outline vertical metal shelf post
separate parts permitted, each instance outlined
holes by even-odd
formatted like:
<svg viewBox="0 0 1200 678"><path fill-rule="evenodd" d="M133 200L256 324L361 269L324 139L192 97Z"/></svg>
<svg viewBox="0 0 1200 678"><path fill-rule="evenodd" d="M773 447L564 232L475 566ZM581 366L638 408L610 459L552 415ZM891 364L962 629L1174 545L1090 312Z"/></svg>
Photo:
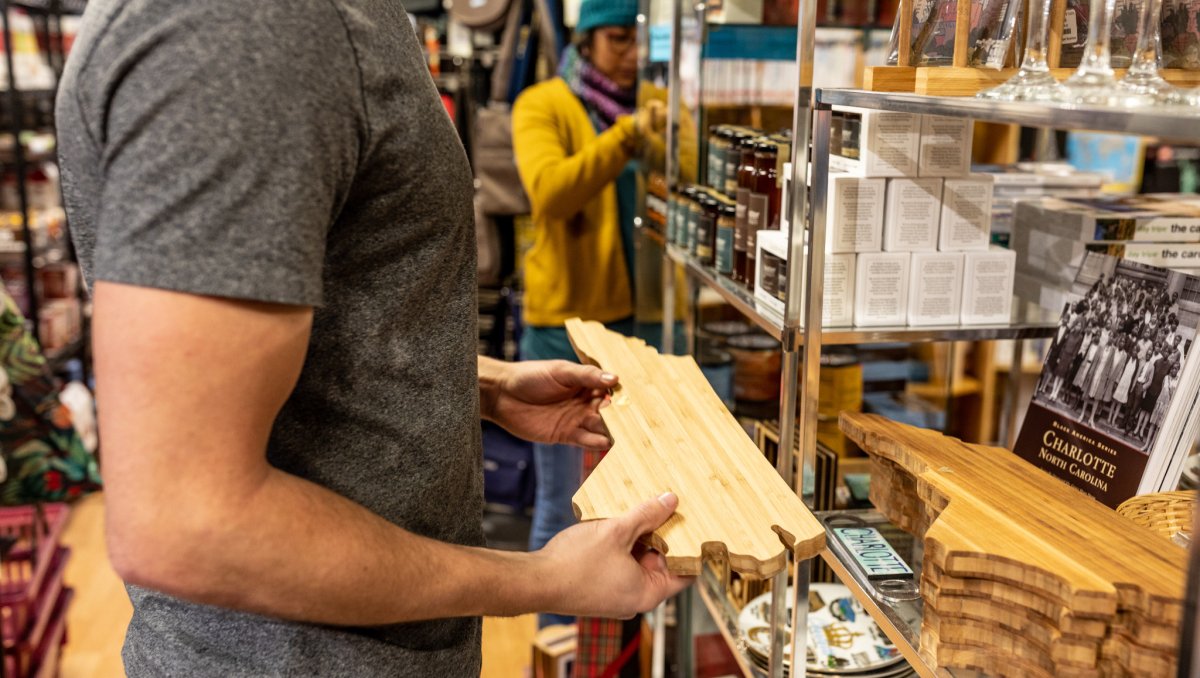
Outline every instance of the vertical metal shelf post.
<svg viewBox="0 0 1200 678"><path fill-rule="evenodd" d="M669 206L671 195L678 189L679 177L676 146L678 133L676 113L680 104L679 95L679 68L681 9L679 0L673 0L670 4L670 51L668 71L667 109L665 174ZM662 351L667 354L675 354L676 266L667 253L668 243L663 245L662 277L663 294ZM651 25L648 19L644 22L648 54L652 41L650 34ZM641 5L643 15L649 16L649 0L643 0ZM668 219L673 218L668 209Z"/></svg>
<svg viewBox="0 0 1200 678"><path fill-rule="evenodd" d="M809 150L813 121L812 102L817 0L803 0L799 4L796 59L798 74L794 111L792 153L792 190L788 240L788 288L786 294L783 334L783 390L780 419L779 469L809 507L813 508L814 494L806 484L807 473L815 470L815 440L821 345L824 236L823 203L829 137L828 112L818 128L817 147L824 141L824 150L814 147L811 163ZM794 559L793 584L791 677L804 678L806 671L809 582L812 573L809 563ZM786 573L774 588L771 678L781 678L783 670L782 642L776 638L786 630ZM802 416L799 423L801 464L798 474L792 459L798 405ZM804 382L799 381L799 356L801 332L803 332ZM815 190L814 210L810 210L809 189ZM806 233L808 251L805 259Z"/></svg>

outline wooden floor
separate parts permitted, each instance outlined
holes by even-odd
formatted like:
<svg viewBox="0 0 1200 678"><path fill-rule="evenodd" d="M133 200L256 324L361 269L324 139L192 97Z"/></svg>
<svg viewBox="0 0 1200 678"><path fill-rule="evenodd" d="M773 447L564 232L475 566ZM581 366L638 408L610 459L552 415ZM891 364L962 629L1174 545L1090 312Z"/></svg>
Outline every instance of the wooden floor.
<svg viewBox="0 0 1200 678"><path fill-rule="evenodd" d="M104 505L102 495L93 495L75 504L64 537L65 544L73 549L66 575L67 584L75 589L76 594L68 615L69 642L64 649L60 678L124 678L119 649L131 614L131 607L121 582L109 564L103 536ZM536 624L533 615L512 619L484 619L482 678L523 678L529 666L531 644Z"/></svg>

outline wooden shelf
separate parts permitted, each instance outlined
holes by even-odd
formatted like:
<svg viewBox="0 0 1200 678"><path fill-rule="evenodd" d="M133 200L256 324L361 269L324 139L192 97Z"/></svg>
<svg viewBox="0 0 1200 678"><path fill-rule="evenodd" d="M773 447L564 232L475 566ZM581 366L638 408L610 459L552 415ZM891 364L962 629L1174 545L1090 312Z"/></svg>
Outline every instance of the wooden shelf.
<svg viewBox="0 0 1200 678"><path fill-rule="evenodd" d="M977 395L982 392L982 383L978 379L968 376L963 376L954 380L952 388L948 389L946 383L918 382L910 382L907 386L907 391L912 394L927 399L941 399L948 395L953 398Z"/></svg>
<svg viewBox="0 0 1200 678"><path fill-rule="evenodd" d="M878 66L865 69L864 89L883 92L905 92L919 94L937 94L943 96L973 96L982 91L1003 84L1017 72L1017 68L994 69L970 67L938 66L918 67ZM1164 78L1176 86L1188 88L1200 85L1200 72L1180 69L1165 69L1161 71ZM1061 82L1072 76L1076 69L1066 68L1051 69L1054 77ZM1115 69L1115 75L1118 79L1124 75L1124 69Z"/></svg>

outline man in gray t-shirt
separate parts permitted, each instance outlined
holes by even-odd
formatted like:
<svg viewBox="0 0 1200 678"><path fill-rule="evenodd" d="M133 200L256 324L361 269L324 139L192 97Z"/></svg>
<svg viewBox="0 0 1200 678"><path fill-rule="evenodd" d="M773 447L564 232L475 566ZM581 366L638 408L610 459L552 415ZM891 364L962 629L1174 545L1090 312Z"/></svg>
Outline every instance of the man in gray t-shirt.
<svg viewBox="0 0 1200 678"><path fill-rule="evenodd" d="M669 517L677 500L667 494L616 520L578 526L536 554L502 554L481 549L480 415L532 439L602 448L608 442L595 408L615 377L564 363L503 364L475 358L475 270L470 166L431 81L406 14L395 0L206 0L91 0L57 101L63 186L73 237L95 303L94 334L111 556L135 603L124 654L129 675L478 676L480 617L537 611L622 616L649 608L687 583L667 574L660 556L631 557L634 541Z"/></svg>

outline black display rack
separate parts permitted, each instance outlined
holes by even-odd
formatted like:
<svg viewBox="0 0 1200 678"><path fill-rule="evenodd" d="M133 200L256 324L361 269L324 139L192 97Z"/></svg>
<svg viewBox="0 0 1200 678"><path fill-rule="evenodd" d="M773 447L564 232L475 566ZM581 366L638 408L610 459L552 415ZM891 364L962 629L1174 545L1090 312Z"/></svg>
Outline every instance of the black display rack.
<svg viewBox="0 0 1200 678"><path fill-rule="evenodd" d="M9 15L9 9L22 9L31 16L41 45L45 46L48 63L59 80L67 58L61 22L64 16L82 14L87 0L0 0L0 16L5 44L4 57L8 72L7 90L0 99L0 128L12 134L13 140L12 156L2 163L13 168L15 173L23 246L23 268L28 305L28 318L33 336L40 340L40 313L41 302L37 282L38 255L30 221L28 182L28 171L32 163L54 159L41 156L31 156L20 141L22 132L28 130L50 130L54 128L54 109L56 90L21 90L15 74L13 48L13 36ZM82 354L88 344L81 336L67 346L53 352L48 357L51 363L60 366L71 358Z"/></svg>

